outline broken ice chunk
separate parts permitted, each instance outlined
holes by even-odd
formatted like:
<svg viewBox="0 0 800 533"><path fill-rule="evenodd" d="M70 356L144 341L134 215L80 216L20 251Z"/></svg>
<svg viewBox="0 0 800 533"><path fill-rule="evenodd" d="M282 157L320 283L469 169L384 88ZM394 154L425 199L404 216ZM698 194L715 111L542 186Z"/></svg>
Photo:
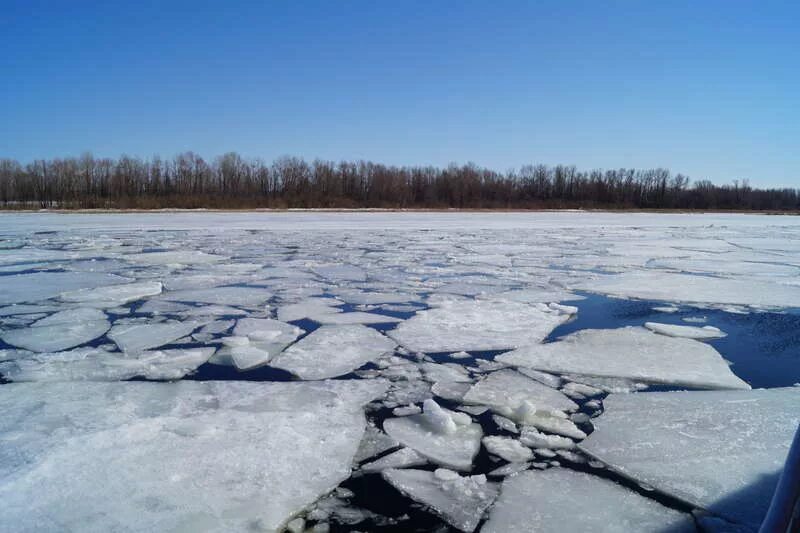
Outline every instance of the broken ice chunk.
<svg viewBox="0 0 800 533"><path fill-rule="evenodd" d="M330 325L365 324L380 324L401 322L401 319L376 313L358 312L341 312L312 314L308 318L321 324Z"/></svg>
<svg viewBox="0 0 800 533"><path fill-rule="evenodd" d="M468 392L471 387L471 383L462 383L450 382L444 381L446 382L437 382L432 385L431 390L436 396L447 400L456 401L461 401L466 393Z"/></svg>
<svg viewBox="0 0 800 533"><path fill-rule="evenodd" d="M575 443L571 439L557 435L550 435L542 433L532 426L524 426L521 431L519 441L529 447L539 449L543 448L552 449L571 449L575 447Z"/></svg>
<svg viewBox="0 0 800 533"><path fill-rule="evenodd" d="M492 415L492 419L499 428L512 433L519 433L515 423L511 420L505 417L498 415Z"/></svg>
<svg viewBox="0 0 800 533"><path fill-rule="evenodd" d="M334 306L345 303L339 300L331 298L309 298L303 301L279 307L277 313L278 319L286 322L299 320L317 315L325 315L339 313L343 311Z"/></svg>
<svg viewBox="0 0 800 533"><path fill-rule="evenodd" d="M517 440L509 437L493 436L487 436L482 439L484 447L491 453L500 457L509 462L525 462L532 459L532 452L529 448L524 446Z"/></svg>
<svg viewBox="0 0 800 533"><path fill-rule="evenodd" d="M515 463L510 463L503 466L490 471L487 475L491 477L501 477L510 476L526 470L530 469L532 465L530 462L519 462Z"/></svg>
<svg viewBox="0 0 800 533"><path fill-rule="evenodd" d="M235 366L240 370L249 370L268 363L273 358L305 332L301 328L279 321L271 319L243 318L237 321L233 331L234 336L221 339L225 347L220 350L216 357L230 356Z"/></svg>
<svg viewBox="0 0 800 533"><path fill-rule="evenodd" d="M257 306L263 304L272 297L271 293L264 289L253 287L227 286L210 288L190 289L171 291L162 294L158 298L169 301L199 303L238 306Z"/></svg>
<svg viewBox="0 0 800 533"><path fill-rule="evenodd" d="M737 391L656 392L609 396L605 401L605 413L592 421L596 430L578 447L629 477L735 522L758 526L766 512L800 418L800 389L791 387L762 390Z"/></svg>
<svg viewBox="0 0 800 533"><path fill-rule="evenodd" d="M704 388L748 389L749 385L733 374L725 361L713 347L695 340L669 337L655 334L639 327L626 327L612 330L582 330L566 336L555 342L526 347L499 355L496 359L506 364L559 373L572 373L603 377L619 377L650 382Z"/></svg>
<svg viewBox="0 0 800 533"><path fill-rule="evenodd" d="M396 345L392 340L374 330L361 325L348 325L344 326L322 326L284 351L271 361L271 366L289 371L302 379L321 379L343 375L393 350Z"/></svg>
<svg viewBox="0 0 800 533"><path fill-rule="evenodd" d="M108 333L108 337L116 343L123 352L136 353L168 344L193 332L201 323L193 321L185 321L183 322L139 323L114 325Z"/></svg>
<svg viewBox="0 0 800 533"><path fill-rule="evenodd" d="M120 284L134 280L111 274L88 272L37 272L37 273L0 276L0 305L5 304L27 302L35 302L58 296L62 292Z"/></svg>
<svg viewBox="0 0 800 533"><path fill-rule="evenodd" d="M455 528L465 532L473 532L478 525L484 513L498 495L498 489L495 483L487 482L484 475L462 477L454 472L446 473L439 470L432 472L421 470L400 470L391 469L383 471L383 477L397 489L411 498L429 507Z"/></svg>
<svg viewBox="0 0 800 533"><path fill-rule="evenodd" d="M697 327L667 324L652 322L645 322L644 327L656 333L672 337L678 337L699 340L708 340L722 338L728 335L717 328L712 326Z"/></svg>
<svg viewBox="0 0 800 533"><path fill-rule="evenodd" d="M480 426L455 417L456 413L442 408L432 400L427 400L422 414L384 420L383 428L388 435L405 445L416 450L437 464L460 470L470 470L473 459L479 450L482 431ZM462 414L469 419L468 415Z"/></svg>
<svg viewBox="0 0 800 533"><path fill-rule="evenodd" d="M505 479L502 485L501 494L492 510L488 521L480 531L487 533L505 533L535 531L551 531L625 533L632 531L646 531L695 532L692 516L671 509L611 481L587 474L562 468L552 468L541 472L523 472Z"/></svg>
<svg viewBox="0 0 800 533"><path fill-rule="evenodd" d="M37 352L49 352L65 350L91 341L105 334L111 326L103 312L92 308L79 308L59 312L34 322L30 327L19 328L4 331L0 336L4 342L14 346Z"/></svg>
<svg viewBox="0 0 800 533"><path fill-rule="evenodd" d="M367 425L364 434L354 458L354 461L358 463L391 449L399 446L399 442L386 435L384 432L372 425Z"/></svg>
<svg viewBox="0 0 800 533"><path fill-rule="evenodd" d="M405 468L424 465L428 462L426 457L422 455L410 448L402 448L397 451L366 464L361 467L362 472L379 472L391 468Z"/></svg>
<svg viewBox="0 0 800 533"><path fill-rule="evenodd" d="M464 397L464 402L470 404L486 405L495 412L518 422L526 422L527 410L531 410L526 405L534 405L532 416L539 409L552 409L562 411L573 411L579 406L562 393L527 377L513 370L505 369L491 373L484 379L475 384Z"/></svg>

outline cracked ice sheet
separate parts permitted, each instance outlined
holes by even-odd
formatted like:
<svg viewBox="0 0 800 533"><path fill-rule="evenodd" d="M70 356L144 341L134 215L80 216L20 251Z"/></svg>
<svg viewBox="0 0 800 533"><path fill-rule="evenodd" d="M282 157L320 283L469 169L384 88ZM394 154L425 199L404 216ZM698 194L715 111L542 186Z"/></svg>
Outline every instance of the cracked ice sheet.
<svg viewBox="0 0 800 533"><path fill-rule="evenodd" d="M89 342L105 334L111 326L103 312L92 308L79 308L61 311L33 323L30 327L7 330L0 335L3 341L14 346L37 352L48 352L64 350Z"/></svg>
<svg viewBox="0 0 800 533"><path fill-rule="evenodd" d="M500 350L540 343L555 328L569 319L570 315L558 309L552 309L543 304L533 305L510 301L485 300L445 302L439 307L419 312L413 317L399 324L397 328L386 333L409 350L430 353L468 351Z"/></svg>
<svg viewBox="0 0 800 533"><path fill-rule="evenodd" d="M625 298L632 298L649 300L709 304L722 304L772 308L790 308L800 306L800 287L785 284L762 281L730 279L705 276L657 272L633 271L579 282L575 284L576 288L592 292Z"/></svg>
<svg viewBox="0 0 800 533"><path fill-rule="evenodd" d="M385 354L393 351L396 345L393 341L375 330L361 325L346 325L344 326L323 326L313 332L288 348L271 361L270 366L289 371L304 380L322 379L344 375Z"/></svg>
<svg viewBox="0 0 800 533"><path fill-rule="evenodd" d="M758 526L766 513L800 418L800 387L743 391L656 392L609 396L604 402L605 413L593 420L594 432L578 446L585 452L599 459L629 477L735 522Z"/></svg>
<svg viewBox="0 0 800 533"><path fill-rule="evenodd" d="M666 507L611 481L587 474L560 468L554 468L539 472L523 472L508 478L502 484L500 496L491 511L489 519L482 529L482 533L502 533L553 532L560 531L580 533L627 533L633 531L668 531L672 533L688 533L696 531L691 516Z"/></svg>
<svg viewBox="0 0 800 533"><path fill-rule="evenodd" d="M118 352L109 352L100 348L81 348L69 351L37 354L25 354L8 363L0 363L0 372L10 381L109 381L126 380L138 377L154 380L179 380L194 371L214 354L215 348L200 348L148 351L129 356Z"/></svg>
<svg viewBox="0 0 800 533"><path fill-rule="evenodd" d="M487 482L485 476L461 476L453 471L438 469L434 472L410 469L406 470L389 469L382 473L383 477L397 489L411 498L429 507L451 525L463 532L473 532L478 525L485 511L497 497L498 492L497 483Z"/></svg>
<svg viewBox="0 0 800 533"><path fill-rule="evenodd" d="M365 421L361 406L384 392L386 383L374 380L303 383L210 382L81 384L13 384L0 387L0 407L4 414L0 422L0 496L3 502L3 521L21 532L69 530L103 533L109 531L277 531L291 518L348 477Z"/></svg>
<svg viewBox="0 0 800 533"><path fill-rule="evenodd" d="M496 360L506 364L557 373L568 373L602 377L616 377L657 383L700 388L749 389L749 385L734 375L721 355L711 346L691 339L675 338L657 334L638 327L627 327L610 330L581 330L554 342L523 348L497 356Z"/></svg>

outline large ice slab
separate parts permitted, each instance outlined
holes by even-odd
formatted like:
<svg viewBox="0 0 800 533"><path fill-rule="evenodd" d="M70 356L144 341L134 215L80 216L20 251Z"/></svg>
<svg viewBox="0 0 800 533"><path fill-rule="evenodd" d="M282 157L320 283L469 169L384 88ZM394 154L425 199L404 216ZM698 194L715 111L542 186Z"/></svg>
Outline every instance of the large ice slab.
<svg viewBox="0 0 800 533"><path fill-rule="evenodd" d="M283 369L293 373L302 379L321 379L343 375L393 350L396 345L392 340L374 330L361 325L347 325L343 326L325 326L321 327L291 346L271 361L270 366Z"/></svg>
<svg viewBox="0 0 800 533"><path fill-rule="evenodd" d="M497 360L510 365L532 368L549 372L579 374L601 377L615 377L698 388L746 389L750 386L732 373L727 363L712 346L693 340L659 335L638 327L626 327L612 330L582 330L550 343L526 347L498 356Z"/></svg>
<svg viewBox="0 0 800 533"><path fill-rule="evenodd" d="M452 352L463 351L499 350L539 343L556 327L569 319L569 314L557 308L551 308L543 304L532 305L511 301L482 300L474 301L448 302L438 307L420 312L388 333L393 338L410 350L426 352Z"/></svg>
<svg viewBox="0 0 800 533"><path fill-rule="evenodd" d="M81 384L15 384L0 386L0 444L0 497L3 502L2 520L16 531L80 531L102 533L110 531L279 531L292 517L350 476L352 460L365 427L361 405L384 392L385 383L370 381L293 383L210 382Z"/></svg>
<svg viewBox="0 0 800 533"><path fill-rule="evenodd" d="M107 336L115 342L123 352L137 353L152 348L159 347L179 339L189 334L201 325L201 322L191 321L176 322L117 324L112 327Z"/></svg>
<svg viewBox="0 0 800 533"><path fill-rule="evenodd" d="M59 312L34 322L30 327L6 330L0 336L4 342L17 347L37 352L47 352L65 350L91 341L105 334L111 326L103 312L92 308L79 308Z"/></svg>
<svg viewBox="0 0 800 533"><path fill-rule="evenodd" d="M65 292L60 294L60 299L67 302L75 302L96 307L114 307L149 296L154 296L160 294L162 290L162 286L161 282L155 281L142 282L109 286L90 289L80 289L76 291Z"/></svg>
<svg viewBox="0 0 800 533"><path fill-rule="evenodd" d="M800 287L764 281L731 279L696 275L656 272L632 271L585 281L578 284L578 288L599 293L628 298L679 302L771 307L797 307L800 303Z"/></svg>
<svg viewBox="0 0 800 533"><path fill-rule="evenodd" d="M800 421L800 387L748 391L714 391L643 393L610 396L604 401L605 413L592 420L596 430L579 447L627 476L733 521L755 526L759 524L767 509L793 437Z"/></svg>
<svg viewBox="0 0 800 533"><path fill-rule="evenodd" d="M43 353L17 358L12 362L0 364L0 372L8 379L14 381L114 381L131 379L137 377L153 380L178 380L193 372L201 365L208 361L215 351L213 347L148 351L141 352L131 355L118 352L109 352L101 348L81 348L63 352Z"/></svg>
<svg viewBox="0 0 800 533"><path fill-rule="evenodd" d="M497 483L487 482L484 475L462 476L455 472L443 469L439 469L434 472L409 469L404 470L390 469L384 471L382 475L390 484L409 497L427 506L460 531L471 532L477 527L484 513L497 497L498 492Z"/></svg>
<svg viewBox="0 0 800 533"><path fill-rule="evenodd" d="M505 479L501 488L501 494L491 511L489 519L480 531L487 533L566 532L585 533L628 533L632 531L660 531L674 533L690 533L696 531L691 516L664 506L611 481L587 474L562 468L552 468L539 472L535 471L523 472Z"/></svg>

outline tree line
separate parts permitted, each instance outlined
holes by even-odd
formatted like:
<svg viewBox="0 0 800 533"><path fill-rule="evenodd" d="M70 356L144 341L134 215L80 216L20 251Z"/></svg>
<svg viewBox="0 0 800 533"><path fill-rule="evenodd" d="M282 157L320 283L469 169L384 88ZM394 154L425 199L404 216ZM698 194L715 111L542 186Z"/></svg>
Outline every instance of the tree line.
<svg viewBox="0 0 800 533"><path fill-rule="evenodd" d="M309 161L295 157L281 157L272 162L244 158L236 153L228 153L208 161L192 151L168 159L122 156L117 159L97 158L90 154L22 163L12 159L0 159L0 205L4 208L262 208L560 208L579 207L661 209L800 210L800 190L795 188L760 189L751 187L746 179L727 185L716 185L707 180L691 182L687 176L664 169L609 169L580 170L570 165L529 165L502 173L473 164L451 165L443 169L431 166L394 166L364 161L351 162Z"/></svg>

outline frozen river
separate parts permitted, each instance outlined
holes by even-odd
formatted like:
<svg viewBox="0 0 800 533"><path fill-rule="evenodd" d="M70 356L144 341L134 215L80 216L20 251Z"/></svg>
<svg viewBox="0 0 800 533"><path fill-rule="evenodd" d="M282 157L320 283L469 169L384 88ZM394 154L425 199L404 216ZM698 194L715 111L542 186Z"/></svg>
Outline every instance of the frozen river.
<svg viewBox="0 0 800 533"><path fill-rule="evenodd" d="M555 212L507 213L313 212L205 212L89 214L0 213L0 520L7 531L637 531L756 530L766 512L800 415L800 216Z"/></svg>

